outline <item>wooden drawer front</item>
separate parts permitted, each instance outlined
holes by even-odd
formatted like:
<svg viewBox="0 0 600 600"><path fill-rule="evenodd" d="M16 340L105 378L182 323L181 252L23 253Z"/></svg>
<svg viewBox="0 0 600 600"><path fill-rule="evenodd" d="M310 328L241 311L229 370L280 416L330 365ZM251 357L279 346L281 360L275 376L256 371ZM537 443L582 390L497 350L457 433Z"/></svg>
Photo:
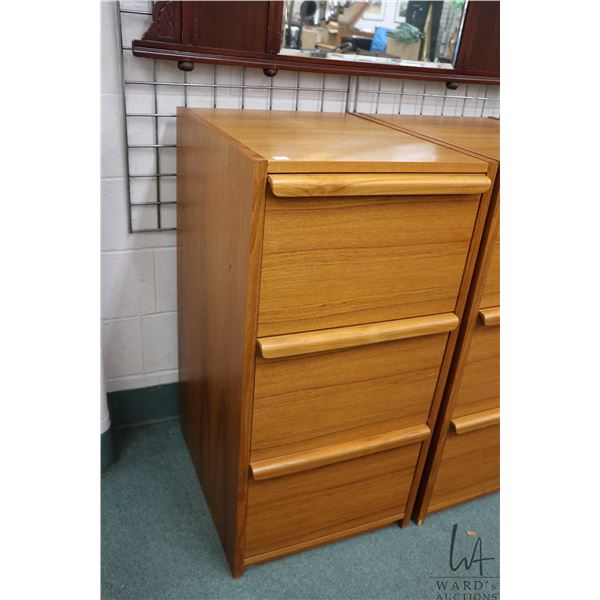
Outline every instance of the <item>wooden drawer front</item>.
<svg viewBox="0 0 600 600"><path fill-rule="evenodd" d="M257 357L252 432L252 460L260 460L419 424L426 423L448 335L448 333L363 346L341 350L273 360Z"/></svg>
<svg viewBox="0 0 600 600"><path fill-rule="evenodd" d="M480 303L480 307L485 307L500 306L500 235L498 231L498 236L495 242L492 255L485 282L482 297Z"/></svg>
<svg viewBox="0 0 600 600"><path fill-rule="evenodd" d="M278 198L268 191L266 208L259 310L258 336L265 336L376 322L454 311L479 202L479 195L417 196L357 196L314 198Z"/></svg>
<svg viewBox="0 0 600 600"><path fill-rule="evenodd" d="M448 433L440 466L435 483L429 507L429 512L436 511L485 494L497 491L500 486L500 426L497 424L459 434L452 430Z"/></svg>
<svg viewBox="0 0 600 600"><path fill-rule="evenodd" d="M339 537L354 530L396 521L402 518L410 488L421 443L407 446L294 474L261 481L250 480L249 484L245 556L247 560L272 552L279 554L298 550Z"/></svg>
<svg viewBox="0 0 600 600"><path fill-rule="evenodd" d="M452 416L457 417L500 407L500 326L484 326L479 318L473 334L464 373L462 377Z"/></svg>

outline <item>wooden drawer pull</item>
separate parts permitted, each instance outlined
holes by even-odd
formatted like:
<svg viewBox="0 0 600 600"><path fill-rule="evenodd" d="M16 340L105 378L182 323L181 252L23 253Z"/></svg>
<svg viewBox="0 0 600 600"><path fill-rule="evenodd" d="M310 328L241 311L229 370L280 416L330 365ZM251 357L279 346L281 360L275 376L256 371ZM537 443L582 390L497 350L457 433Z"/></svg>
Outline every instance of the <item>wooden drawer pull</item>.
<svg viewBox="0 0 600 600"><path fill-rule="evenodd" d="M258 338L257 343L262 356L266 359L272 359L340 349L441 333L452 331L458 326L459 320L455 314L451 313L442 314L376 323L292 334Z"/></svg>
<svg viewBox="0 0 600 600"><path fill-rule="evenodd" d="M276 458L254 462L250 464L250 469L255 480L264 480L282 476L369 455L391 449L419 442L429 438L430 430L427 425L423 424L400 430L372 436L358 440L352 441L292 454Z"/></svg>
<svg viewBox="0 0 600 600"><path fill-rule="evenodd" d="M267 176L273 193L277 197L317 197L340 196L422 195L480 194L486 192L491 187L491 181L485 174L378 174L275 174Z"/></svg>
<svg viewBox="0 0 600 600"><path fill-rule="evenodd" d="M500 307L492 307L494 308L479 309L479 317L484 326L496 326L500 325Z"/></svg>
<svg viewBox="0 0 600 600"><path fill-rule="evenodd" d="M455 418L451 420L451 425L456 434L462 434L499 424L500 422L500 408L490 410Z"/></svg>

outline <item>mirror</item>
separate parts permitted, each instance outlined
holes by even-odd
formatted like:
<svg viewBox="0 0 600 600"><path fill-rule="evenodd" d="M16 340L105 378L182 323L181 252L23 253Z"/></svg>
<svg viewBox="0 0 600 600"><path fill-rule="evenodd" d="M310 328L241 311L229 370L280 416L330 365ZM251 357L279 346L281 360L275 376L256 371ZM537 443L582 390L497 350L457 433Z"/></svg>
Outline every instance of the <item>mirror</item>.
<svg viewBox="0 0 600 600"><path fill-rule="evenodd" d="M280 55L288 55L337 60L384 63L447 69L454 69L466 10L466 0L439 1L372 0L368 2L355 2L343 0L286 0L284 4L284 28Z"/></svg>

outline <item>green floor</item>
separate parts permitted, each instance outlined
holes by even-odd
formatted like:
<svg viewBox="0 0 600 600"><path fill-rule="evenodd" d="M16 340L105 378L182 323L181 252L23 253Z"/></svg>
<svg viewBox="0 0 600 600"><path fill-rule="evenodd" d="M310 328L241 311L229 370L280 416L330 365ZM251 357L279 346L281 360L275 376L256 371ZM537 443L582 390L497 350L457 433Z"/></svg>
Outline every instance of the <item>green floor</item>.
<svg viewBox="0 0 600 600"><path fill-rule="evenodd" d="M181 435L178 422L171 422L126 430L121 433L119 461L104 475L102 482L102 598L161 599L181 600L207 598L313 599L388 598L412 600L450 600L459 597L466 600L496 600L499 596L499 495L492 495L430 517L423 526L404 529L393 526L263 565L249 568L241 579L234 580L231 576ZM484 576L480 576L480 563L474 562L467 571L463 563L455 572L449 566L451 533L455 522L457 526L454 567L467 555L470 562L477 539L481 538L482 557L494 559L483 562ZM468 537L467 530L476 533Z"/></svg>

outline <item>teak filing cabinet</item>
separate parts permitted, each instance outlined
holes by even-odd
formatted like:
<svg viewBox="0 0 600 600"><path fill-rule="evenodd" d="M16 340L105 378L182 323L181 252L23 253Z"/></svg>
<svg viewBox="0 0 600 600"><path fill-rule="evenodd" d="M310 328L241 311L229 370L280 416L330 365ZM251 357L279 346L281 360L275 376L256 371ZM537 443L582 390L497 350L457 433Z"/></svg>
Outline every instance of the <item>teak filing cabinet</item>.
<svg viewBox="0 0 600 600"><path fill-rule="evenodd" d="M241 575L245 567L393 523L407 524L421 501L420 483L433 454L432 439L439 437L440 418L446 418L448 385L457 379L456 353L466 342L464 316L470 314L475 281L483 267L479 247L486 238L497 167L496 162L357 115L238 110L179 109L177 123L178 298L179 312L180 410L183 433L234 576ZM462 428L459 418L489 409L486 399L478 403L465 400L452 422ZM472 418L465 427L481 432Z"/></svg>

